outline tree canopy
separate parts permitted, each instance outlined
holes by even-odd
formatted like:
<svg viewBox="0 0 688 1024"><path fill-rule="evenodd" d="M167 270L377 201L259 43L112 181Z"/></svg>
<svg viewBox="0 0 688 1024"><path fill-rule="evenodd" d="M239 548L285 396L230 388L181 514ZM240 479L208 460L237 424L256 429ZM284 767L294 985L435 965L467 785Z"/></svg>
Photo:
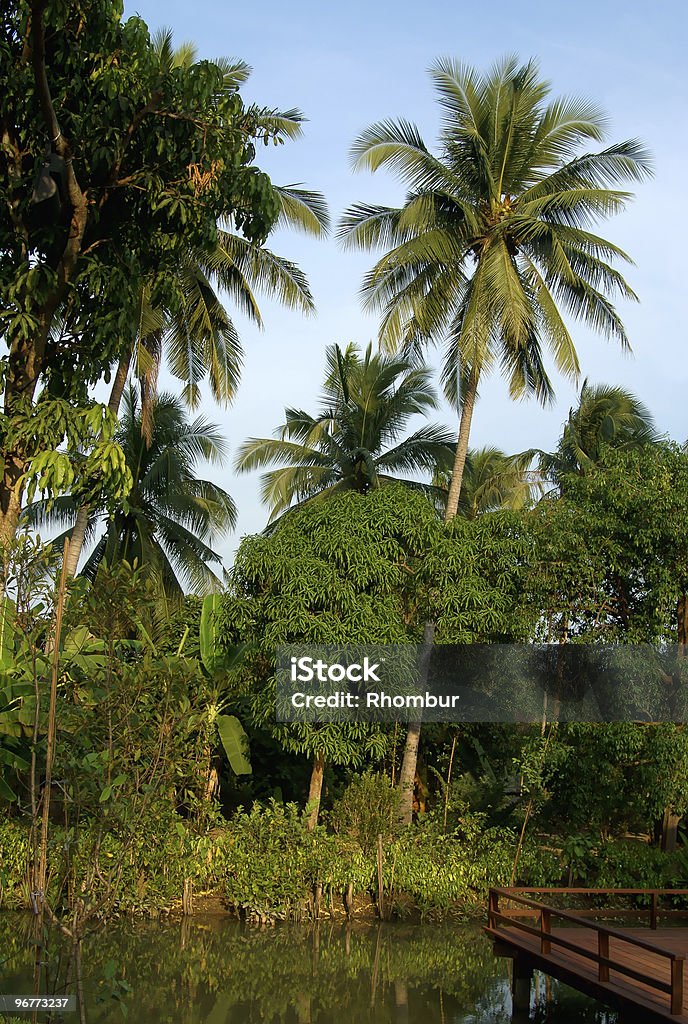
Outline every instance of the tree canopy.
<svg viewBox="0 0 688 1024"><path fill-rule="evenodd" d="M254 165L256 139L278 134L259 112L243 105L236 82L228 84L223 66L205 60L184 68L173 67L151 42L145 23L137 16L122 22L122 5L105 0L55 5L39 0L19 0L3 7L0 25L0 76L2 147L0 154L0 278L1 330L9 352L3 359L4 400L0 430L3 470L0 482L0 533L6 539L15 529L27 470L37 453L54 450L62 440L50 403L60 398L69 402L68 411L88 405L87 388L105 374L136 332L137 296L142 279L150 282L154 301L173 306L169 270L190 247L207 250L217 243L217 219L226 218L250 240L263 240L279 213L279 204L269 178Z"/></svg>

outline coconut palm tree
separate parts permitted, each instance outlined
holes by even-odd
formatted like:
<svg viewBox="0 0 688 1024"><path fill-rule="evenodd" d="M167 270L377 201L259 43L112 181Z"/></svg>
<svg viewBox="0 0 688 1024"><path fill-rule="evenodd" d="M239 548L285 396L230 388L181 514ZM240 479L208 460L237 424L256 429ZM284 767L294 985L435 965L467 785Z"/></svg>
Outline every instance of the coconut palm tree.
<svg viewBox="0 0 688 1024"><path fill-rule="evenodd" d="M460 427L445 518L456 516L479 381L498 364L506 375L513 398L534 394L543 402L552 397L552 387L545 369L543 349L548 348L558 371L575 380L579 373L578 356L563 313L628 346L627 334L610 297L637 298L612 262L630 260L620 248L591 232L590 225L623 209L632 194L619 187L625 182L642 180L651 172L648 152L634 139L590 153L583 148L603 140L607 122L597 106L579 99L548 99L551 86L540 78L535 61L520 66L516 57L506 57L485 74L449 59L435 61L430 71L443 113L439 156L432 155L415 126L404 120L378 122L362 134L353 145L354 166L371 170L388 166L410 190L401 208L357 204L348 210L339 233L345 245L386 250L364 280L363 293L367 307L381 311L380 341L388 349L440 340L445 345L442 375L446 395L460 407Z"/></svg>
<svg viewBox="0 0 688 1024"><path fill-rule="evenodd" d="M370 344L363 353L352 343L343 351L338 345L327 346L326 369L321 410L314 416L302 410L285 409L285 422L277 429L275 438L250 438L239 450L235 468L241 473L272 465L278 466L262 476L262 498L269 505L272 520L294 505L349 489L363 493L399 480L410 487L422 488L433 494L432 484L407 479L406 474L428 473L451 464L454 439L448 429L425 423L409 436L399 440L412 416L436 409L438 400L430 379L430 370L404 355L393 356L373 351Z"/></svg>
<svg viewBox="0 0 688 1024"><path fill-rule="evenodd" d="M236 524L236 509L232 498L221 487L194 475L199 459L221 464L225 456L225 444L217 427L201 417L188 421L181 400L166 393L153 398L153 431L148 441L143 434L141 404L137 390L130 384L124 394L124 411L115 438L122 448L133 480L132 492L112 511L105 506L90 510L86 534L95 544L82 570L83 575L93 578L102 562L110 564L123 560L145 566L159 585L160 594L167 599L178 599L188 587L202 594L219 588L222 582L210 566L222 560L211 545ZM79 509L69 494L50 503L39 501L28 506L24 514L30 526L67 526L63 537L68 533Z"/></svg>
<svg viewBox="0 0 688 1024"><path fill-rule="evenodd" d="M659 438L651 413L631 392L621 387L602 385L589 385L586 379L582 386L577 406L571 409L555 452L549 453L539 450L524 453L524 457L536 456L540 476L561 489L567 475L584 475L599 464L605 447L628 449L655 443Z"/></svg>
<svg viewBox="0 0 688 1024"><path fill-rule="evenodd" d="M485 447L478 449L468 449L457 514L472 519L479 515L499 509L518 510L526 506L534 492L540 489L538 475L528 470L528 464L532 459L532 454L509 456L496 447ZM444 510L451 481L451 469L436 471L432 479L439 492L438 507Z"/></svg>

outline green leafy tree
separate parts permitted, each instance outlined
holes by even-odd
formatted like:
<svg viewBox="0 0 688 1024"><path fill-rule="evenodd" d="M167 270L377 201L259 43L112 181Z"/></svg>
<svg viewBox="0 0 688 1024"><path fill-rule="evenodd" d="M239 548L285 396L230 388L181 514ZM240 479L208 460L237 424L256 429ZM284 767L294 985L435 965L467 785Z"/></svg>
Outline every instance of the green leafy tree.
<svg viewBox="0 0 688 1024"><path fill-rule="evenodd" d="M577 406L571 409L555 452L549 453L540 451L531 453L538 456L538 470L543 478L563 488L566 476L572 474L582 475L591 470L600 462L605 448L632 449L656 442L659 438L651 413L633 394L624 388L604 385L589 385L586 380L581 389Z"/></svg>
<svg viewBox="0 0 688 1024"><path fill-rule="evenodd" d="M363 292L367 307L382 311L380 341L386 347L444 341L443 383L448 397L460 406L460 426L446 513L448 520L457 513L474 407L481 379L500 363L514 398L535 394L543 402L553 394L544 364L543 347L550 349L557 370L574 380L580 371L576 351L561 310L628 348L628 337L609 296L636 297L611 261L629 259L618 247L588 230L591 223L621 211L631 196L619 187L624 181L645 179L651 167L647 152L636 139L611 145L595 153L581 149L605 138L605 117L594 104L578 99L547 100L550 89L533 60L521 66L515 57L506 57L485 74L450 59L436 61L430 70L443 113L439 156L430 152L415 125L404 120L379 122L368 129L353 143L355 166L369 169L390 168L410 190L401 208L355 204L343 218L340 234L346 245L387 250L364 279Z"/></svg>
<svg viewBox="0 0 688 1024"><path fill-rule="evenodd" d="M111 511L108 507L92 510L88 531L96 542L82 572L92 579L103 562L113 565L122 559L146 568L158 581L160 594L175 600L181 599L184 588L190 586L201 592L219 588L220 580L210 567L210 563L220 563L220 557L210 544L235 524L236 511L232 497L216 484L195 477L195 465L201 458L217 463L224 459L225 447L217 428L201 417L189 423L179 399L163 394L154 401L153 431L149 444L143 435L140 404L135 390L131 386L125 396L124 414L116 436L125 456L133 481L128 498ZM73 497L66 495L49 502L35 502L27 508L27 522L36 527L68 522L78 513ZM105 524L105 532L97 539L98 526Z"/></svg>
<svg viewBox="0 0 688 1024"><path fill-rule="evenodd" d="M536 539L528 591L550 625L548 639L560 640L563 635L588 642L603 640L637 643L688 642L686 594L688 590L688 547L683 526L688 505L688 454L674 443L660 442L635 448L605 448L596 467L567 476L563 496L547 495L536 507L530 519Z"/></svg>
<svg viewBox="0 0 688 1024"><path fill-rule="evenodd" d="M0 81L3 147L0 156L0 296L3 335L8 350L2 366L3 408L0 423L0 536L6 543L17 523L27 472L38 473L34 460L41 456L42 485L57 493L64 484L55 452L88 403L88 387L105 374L136 334L139 286L149 281L153 306L175 304L170 272L190 248L207 251L217 242L217 221L226 218L251 241L264 240L280 211L271 181L254 166L254 141L277 133L243 103L236 88L227 89L223 69L211 62L198 62L183 71L163 66L139 17L122 22L122 5L101 0L48 6L43 0L19 0L3 8L0 20Z"/></svg>
<svg viewBox="0 0 688 1024"><path fill-rule="evenodd" d="M271 534L245 537L237 554L219 625L224 644L231 645L242 639L256 645L243 670L256 721L273 730L285 750L308 755L313 763L309 801L316 814L324 770L327 761L359 767L382 752L384 739L377 727L363 724L275 724L274 657L279 646L296 643L336 646L343 644L419 644L423 638L423 623L429 618L436 620L438 643L463 643L524 637L533 625L522 617L521 577L531 548L520 519L504 512L443 525L432 503L424 495L397 484L362 494L351 490L324 502L310 502L283 518ZM408 823L411 819L415 766L408 762L400 777L400 817Z"/></svg>
<svg viewBox="0 0 688 1024"><path fill-rule="evenodd" d="M108 402L109 411L117 417L127 379L132 367L141 387L141 419L144 436L150 442L152 428L152 405L155 394L159 367L165 354L172 374L185 383L181 396L192 409L196 407L200 397L200 382L207 376L211 392L216 401L227 405L234 397L238 386L243 355L240 339L230 315L218 296L218 289L224 290L256 325L263 327L256 291L262 291L291 308L300 309L305 315L314 311L314 305L306 277L295 264L232 231L219 230L217 242L209 253L187 252L172 273L178 290L176 306L169 309L151 306L150 288L142 284L138 298L139 314L135 342L119 359ZM324 204L317 194L274 186L281 210L278 222L318 235L326 230L328 221ZM78 513L70 535L67 570L70 576L76 573L89 522L89 506L84 504Z"/></svg>
<svg viewBox="0 0 688 1024"><path fill-rule="evenodd" d="M597 466L566 475L562 496L543 498L531 515L534 544L529 580L524 581L524 602L541 611L538 626L544 640L586 643L677 644L678 659L650 675L641 685L654 696L654 706L666 707L665 717L683 720L688 642L688 552L684 524L688 508L688 454L676 444L661 442L636 447L603 449ZM675 844L678 816L686 811L683 787L685 742L667 725L655 725L658 773L652 785L665 802L663 812L654 805L661 820L662 844L669 849ZM646 765L643 787L652 772ZM640 757L641 768L647 757ZM605 799L616 799L608 792Z"/></svg>
<svg viewBox="0 0 688 1024"><path fill-rule="evenodd" d="M437 398L430 381L430 371L408 357L374 353L370 344L363 354L351 343L343 352L338 345L328 346L322 406L316 417L302 410L286 409L285 423L277 429L277 438L252 438L241 446L235 467L244 473L273 463L281 467L263 475L262 498L270 506L272 519L295 504L349 490L365 493L399 480L398 474L430 472L436 467L449 464L453 439L448 430L434 425L423 425L409 436L400 440L411 417L437 409ZM409 487L431 491L429 484L401 479Z"/></svg>

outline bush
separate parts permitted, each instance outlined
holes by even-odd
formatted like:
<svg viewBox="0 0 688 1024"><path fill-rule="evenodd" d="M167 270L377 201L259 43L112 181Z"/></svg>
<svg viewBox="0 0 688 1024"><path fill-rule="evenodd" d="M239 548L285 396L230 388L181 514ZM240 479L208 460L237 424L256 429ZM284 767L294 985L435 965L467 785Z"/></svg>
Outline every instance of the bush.
<svg viewBox="0 0 688 1024"><path fill-rule="evenodd" d="M250 811L239 810L223 828L220 855L223 894L232 908L263 918L306 916L309 896L316 880L317 868L316 840L320 838L321 830L308 831L303 811L294 804L281 805L272 799L266 808L255 803Z"/></svg>
<svg viewBox="0 0 688 1024"><path fill-rule="evenodd" d="M667 886L671 873L671 861L667 854L657 848L636 840L618 840L601 841L595 866L594 880L591 884L603 888L663 888Z"/></svg>
<svg viewBox="0 0 688 1024"><path fill-rule="evenodd" d="M166 804L158 808L151 808L135 829L126 834L111 830L104 833L92 823L85 823L77 832L53 824L50 829L48 898L54 906L69 898L70 893L80 890L85 879L91 902L117 911L156 913L180 901L185 878L192 878L198 888L215 887L218 882L215 832L197 834ZM0 909L26 908L28 904L30 854L28 825L12 820L0 823ZM57 892L58 879L65 879L67 889Z"/></svg>
<svg viewBox="0 0 688 1024"><path fill-rule="evenodd" d="M327 819L335 835L346 836L368 856L375 855L378 834L382 835L386 846L398 832L397 818L399 803L399 791L392 786L386 775L370 772L366 772L350 783L339 800L336 801Z"/></svg>
<svg viewBox="0 0 688 1024"><path fill-rule="evenodd" d="M28 830L11 819L0 822L0 909L18 909L27 907L29 890L28 875L30 851Z"/></svg>

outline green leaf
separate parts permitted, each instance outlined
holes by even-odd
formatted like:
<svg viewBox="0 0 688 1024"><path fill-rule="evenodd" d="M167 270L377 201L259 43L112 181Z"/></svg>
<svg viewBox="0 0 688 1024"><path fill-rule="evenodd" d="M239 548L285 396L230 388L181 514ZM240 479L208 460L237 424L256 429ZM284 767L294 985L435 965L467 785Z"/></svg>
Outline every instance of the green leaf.
<svg viewBox="0 0 688 1024"><path fill-rule="evenodd" d="M12 802L16 800L17 796L4 779L0 776L0 798Z"/></svg>
<svg viewBox="0 0 688 1024"><path fill-rule="evenodd" d="M246 755L248 748L248 737L238 719L234 716L219 715L216 720L220 739L232 769L238 775L252 774L252 767Z"/></svg>
<svg viewBox="0 0 688 1024"><path fill-rule="evenodd" d="M5 597L0 602L0 668L7 669L12 667L14 656L14 619L16 610L14 604L9 598Z"/></svg>
<svg viewBox="0 0 688 1024"><path fill-rule="evenodd" d="M225 660L223 652L218 647L218 631L217 620L221 605L221 594L208 594L203 601L200 622L200 650L202 663L207 672L212 676L221 671Z"/></svg>

